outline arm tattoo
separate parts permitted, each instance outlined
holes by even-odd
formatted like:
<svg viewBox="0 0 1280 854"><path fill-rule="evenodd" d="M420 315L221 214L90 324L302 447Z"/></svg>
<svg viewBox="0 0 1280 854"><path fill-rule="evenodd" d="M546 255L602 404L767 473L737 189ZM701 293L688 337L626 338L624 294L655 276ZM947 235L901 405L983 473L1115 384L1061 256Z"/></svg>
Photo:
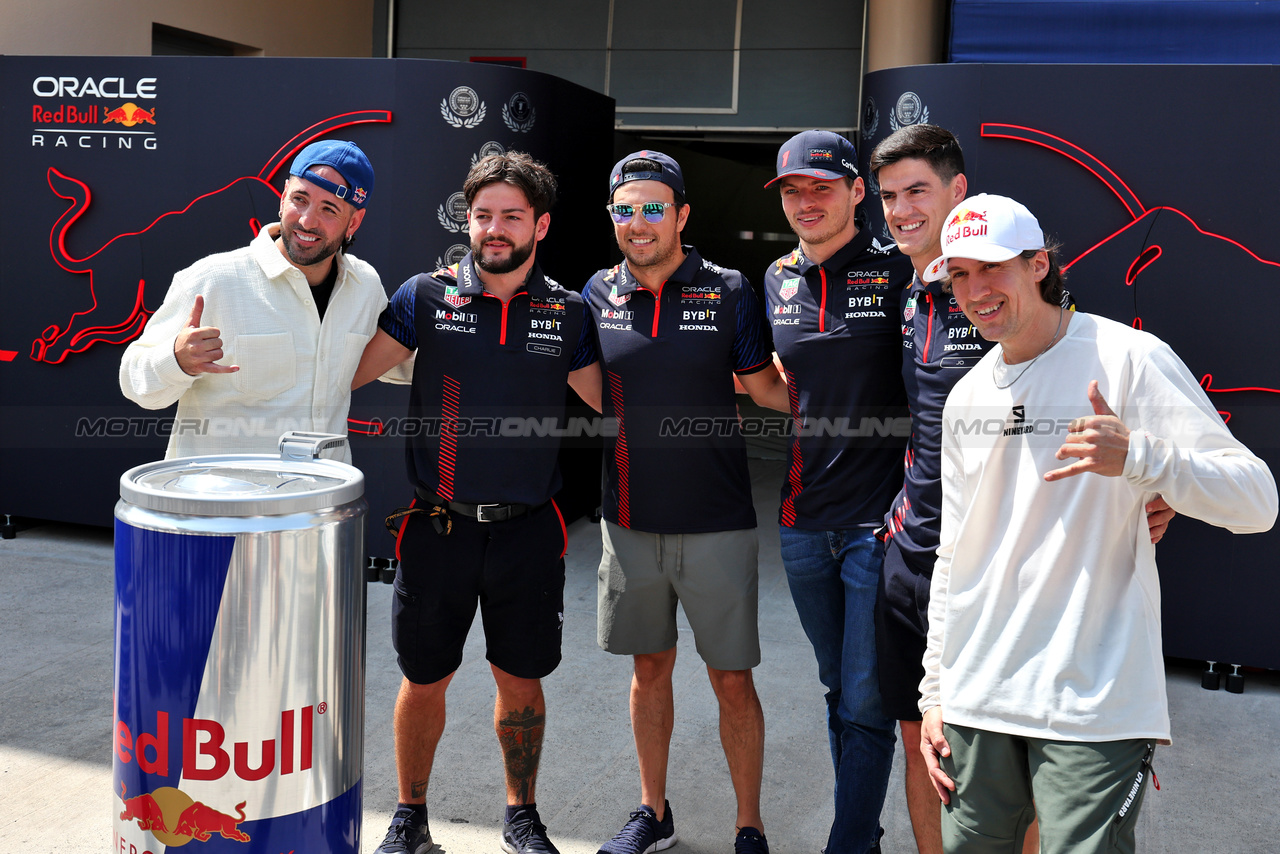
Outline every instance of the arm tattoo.
<svg viewBox="0 0 1280 854"><path fill-rule="evenodd" d="M533 707L529 706L521 711L508 711L499 719L498 736L503 754L504 765L508 786L516 792L520 803L530 803L538 768L545 724L545 715L536 714Z"/></svg>

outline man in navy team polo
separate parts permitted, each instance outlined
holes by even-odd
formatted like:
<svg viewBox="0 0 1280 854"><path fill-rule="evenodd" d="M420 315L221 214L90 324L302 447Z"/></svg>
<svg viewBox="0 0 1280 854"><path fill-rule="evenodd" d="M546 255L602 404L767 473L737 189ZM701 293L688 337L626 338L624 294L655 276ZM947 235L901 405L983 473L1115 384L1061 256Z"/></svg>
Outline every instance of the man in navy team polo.
<svg viewBox="0 0 1280 854"><path fill-rule="evenodd" d="M705 261L680 239L690 212L680 165L663 153L642 150L622 159L611 171L609 210L624 263L594 275L583 292L598 336L604 379L604 414L616 420L617 432L606 439L601 561L598 594L598 639L603 650L634 657L629 707L641 779L641 802L621 831L599 849L600 854L648 854L676 843L672 811L666 797L666 775L674 712L672 677L677 651L676 604L682 603L719 704L721 738L737 800L735 851L739 854L767 854L760 812L764 722L751 671L760 661L756 523L744 440L738 428L733 376L762 404L786 407L786 389L772 362L762 307L742 274Z"/></svg>
<svg viewBox="0 0 1280 854"><path fill-rule="evenodd" d="M912 260L914 276L901 301L902 355L901 366L912 417L912 434L905 460L905 482L885 519L884 569L876 609L876 638L882 700L886 714L900 721L906 764L904 787L919 854L942 854L939 801L921 752L920 684L927 641L930 584L939 544L942 498L941 484L943 408L951 389L994 345L977 332L942 281L924 282L921 276L931 262L942 255L941 240L946 218L968 192L963 154L958 139L946 129L926 123L903 127L879 143L870 156L870 168L879 185L884 219L901 252ZM1146 505L1152 543L1160 541L1174 513L1161 497ZM1033 824L1024 840L1023 852L1038 851L1038 828Z"/></svg>
<svg viewBox="0 0 1280 854"><path fill-rule="evenodd" d="M885 795L895 740L893 722L883 711L878 688L873 617L883 551L874 534L902 481L902 452L910 428L900 370L899 294L911 278L911 263L892 246L882 246L856 224L856 207L865 195L853 145L835 133L813 130L798 134L782 145L777 158L777 177L766 186L779 186L784 213L800 241L799 247L766 270L765 287L775 346L786 373L794 427L780 513L782 559L799 617L817 656L819 678L827 690L829 734L836 779L834 816L826 854L857 854L878 850L879 816Z"/></svg>
<svg viewBox="0 0 1280 854"><path fill-rule="evenodd" d="M445 725L445 693L457 666L479 600L489 660L497 687L495 726L505 765L507 804L501 843L507 854L557 854L535 809L535 786L545 720L545 705L540 681L560 663L566 529L552 498L561 484L557 463L559 440L531 427L563 418L566 380L598 408L599 370L595 345L581 296L546 278L534 261L537 244L547 233L556 187L551 171L524 153L510 152L481 159L464 180L471 250L456 266L411 278L394 295L361 361L354 385L365 383L417 352L409 411L408 466L417 497L399 532L393 614L393 640L404 677L395 710L395 740L400 803L379 854L424 854L432 848L424 801L434 755Z"/></svg>

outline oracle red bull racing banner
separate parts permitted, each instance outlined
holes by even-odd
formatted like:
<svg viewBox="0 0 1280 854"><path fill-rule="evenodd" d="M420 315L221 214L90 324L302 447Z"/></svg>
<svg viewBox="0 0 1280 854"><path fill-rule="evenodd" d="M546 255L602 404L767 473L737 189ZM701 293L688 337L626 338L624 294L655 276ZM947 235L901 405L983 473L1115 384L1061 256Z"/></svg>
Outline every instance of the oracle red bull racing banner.
<svg viewBox="0 0 1280 854"><path fill-rule="evenodd" d="M279 197L292 157L306 144L321 138L354 139L369 155L378 179L352 253L374 265L389 293L410 276L454 263L469 249L462 181L473 162L490 153L521 149L548 163L559 179L562 194L538 258L549 274L564 282L584 282L609 259L607 241L576 239L598 221L602 179L612 161L612 99L548 75L501 66L420 60L143 57L0 57L0 152L6 165L6 202L0 214L7 252L0 274L0 513L109 525L119 472L162 455L172 429L212 433L244 429L233 421L174 424L172 409L146 412L123 398L116 383L120 356L161 302L174 273L205 256L247 245L262 227L278 219ZM357 393L351 415L354 460L369 476L369 500L375 517L404 502L403 436L379 440L377 423L404 411L404 390L376 384Z"/></svg>

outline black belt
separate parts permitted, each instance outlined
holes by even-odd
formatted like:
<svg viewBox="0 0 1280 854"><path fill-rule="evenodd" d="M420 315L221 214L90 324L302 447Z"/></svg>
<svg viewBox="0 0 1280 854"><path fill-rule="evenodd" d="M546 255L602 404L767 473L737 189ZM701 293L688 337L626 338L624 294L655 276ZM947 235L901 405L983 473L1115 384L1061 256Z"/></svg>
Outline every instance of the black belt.
<svg viewBox="0 0 1280 854"><path fill-rule="evenodd" d="M415 487L415 492L419 499L432 505L445 507L449 510L475 519L480 522L492 522L507 521L531 513L545 504L532 505L515 503L509 504L490 503L474 504L446 500L439 496L420 487Z"/></svg>

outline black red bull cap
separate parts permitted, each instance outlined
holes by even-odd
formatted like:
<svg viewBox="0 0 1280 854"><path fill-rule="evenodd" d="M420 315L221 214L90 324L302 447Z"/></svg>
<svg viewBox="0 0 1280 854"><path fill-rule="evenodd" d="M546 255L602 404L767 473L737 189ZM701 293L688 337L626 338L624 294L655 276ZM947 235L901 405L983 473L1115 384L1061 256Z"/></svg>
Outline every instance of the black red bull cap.
<svg viewBox="0 0 1280 854"><path fill-rule="evenodd" d="M682 171L678 163L668 155L655 151L641 150L625 156L614 166L610 173L609 196L611 201L615 191L621 184L632 181L647 180L658 181L668 185L680 196L686 196ZM659 170L623 172L623 167L631 161L638 159L650 160L659 166Z"/></svg>
<svg viewBox="0 0 1280 854"><path fill-rule="evenodd" d="M769 187L782 178L791 175L800 175L823 180L833 180L858 177L856 149L852 143L842 136L833 132L814 129L798 133L782 145L777 156L777 176L763 186Z"/></svg>
<svg viewBox="0 0 1280 854"><path fill-rule="evenodd" d="M353 205L358 209L365 208L374 184L374 173L372 165L362 150L354 142L335 140L323 140L308 145L295 158L290 169L290 175L303 178ZM347 183L345 187L330 181L310 170L315 166L329 166L338 172Z"/></svg>

